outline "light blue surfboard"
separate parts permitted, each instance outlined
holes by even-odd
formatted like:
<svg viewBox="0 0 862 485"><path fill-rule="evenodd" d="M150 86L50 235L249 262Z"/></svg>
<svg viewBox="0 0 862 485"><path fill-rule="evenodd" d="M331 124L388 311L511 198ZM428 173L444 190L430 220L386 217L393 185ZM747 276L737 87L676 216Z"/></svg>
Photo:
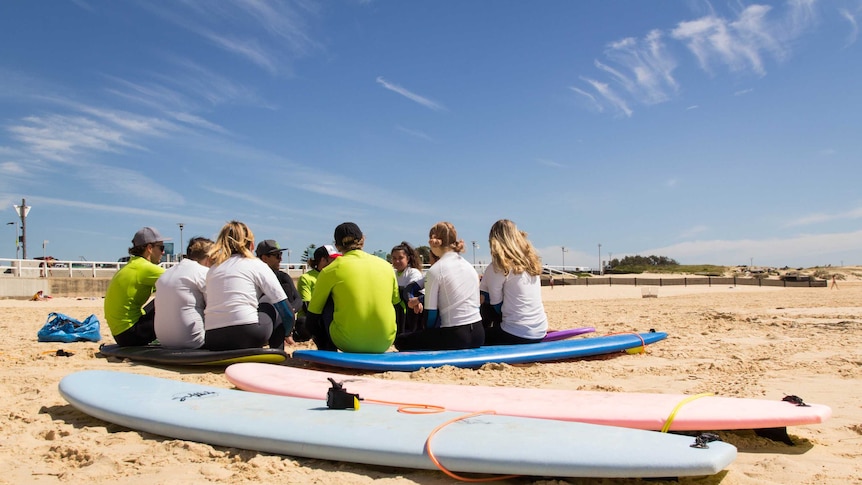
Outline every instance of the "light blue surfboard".
<svg viewBox="0 0 862 485"><path fill-rule="evenodd" d="M133 429L172 438L293 456L420 469L436 469L426 450L426 442L436 427L466 413L401 414L397 407L362 403L359 410L330 410L324 401L246 392L122 372L94 371L75 372L60 380L59 393L76 408L96 418ZM712 475L722 470L736 458L736 447L722 442L709 442L706 449L693 447L694 437L580 423L486 414L454 422L435 434L429 447L442 465L453 472L565 477L667 477Z"/></svg>
<svg viewBox="0 0 862 485"><path fill-rule="evenodd" d="M571 340L544 342L531 344L486 346L474 349L431 351L389 352L378 354L368 354L315 350L295 350L291 356L310 362L337 367L379 371L414 371L426 367L438 367L446 365L465 368L479 367L487 363L506 363L513 364L561 360L592 356L618 352L650 344L666 338L666 332L650 332L637 334L622 334Z"/></svg>

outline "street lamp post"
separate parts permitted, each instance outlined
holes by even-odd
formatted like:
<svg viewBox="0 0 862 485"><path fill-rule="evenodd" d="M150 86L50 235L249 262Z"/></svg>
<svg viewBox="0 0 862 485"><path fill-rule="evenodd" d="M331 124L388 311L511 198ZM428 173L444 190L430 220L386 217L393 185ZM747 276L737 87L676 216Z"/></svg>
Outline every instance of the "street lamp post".
<svg viewBox="0 0 862 485"><path fill-rule="evenodd" d="M291 251L288 247L286 250L287 256L287 268L289 271L290 267L290 257Z"/></svg>
<svg viewBox="0 0 862 485"><path fill-rule="evenodd" d="M44 269L44 273L43 276L46 277L48 276L48 262L46 254L47 254L46 250L47 244L50 242L47 240L43 240L42 249L43 247L43 254L42 261L41 265L42 265Z"/></svg>
<svg viewBox="0 0 862 485"><path fill-rule="evenodd" d="M22 259L27 259L26 230L26 219L28 214L31 207L26 205L26 200L22 198L21 205L13 205L13 206L21 221L21 235L19 239L22 249Z"/></svg>
<svg viewBox="0 0 862 485"><path fill-rule="evenodd" d="M178 225L180 232L180 243L179 252L180 256L184 255L183 237L183 233L184 223L178 223Z"/></svg>
<svg viewBox="0 0 862 485"><path fill-rule="evenodd" d="M473 255L473 264L475 267L476 263L476 250L478 247L477 241L473 240L475 241L472 241Z"/></svg>
<svg viewBox="0 0 862 485"><path fill-rule="evenodd" d="M562 285L565 285L566 265L565 267L565 253L569 251L567 249L565 246L561 246L562 258Z"/></svg>
<svg viewBox="0 0 862 485"><path fill-rule="evenodd" d="M598 244L599 264L599 274L600 276L603 275L603 267L601 257L601 243Z"/></svg>

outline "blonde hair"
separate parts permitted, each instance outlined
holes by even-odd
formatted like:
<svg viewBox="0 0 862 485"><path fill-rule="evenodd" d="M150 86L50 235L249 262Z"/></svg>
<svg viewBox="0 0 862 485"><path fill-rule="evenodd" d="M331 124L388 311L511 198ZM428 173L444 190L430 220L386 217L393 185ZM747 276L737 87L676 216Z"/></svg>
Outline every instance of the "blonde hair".
<svg viewBox="0 0 862 485"><path fill-rule="evenodd" d="M519 230L513 221L502 219L492 225L489 235L489 244L492 261L496 268L505 274L514 273L527 273L534 276L540 275L542 271L541 262L532 244L527 238L527 233Z"/></svg>
<svg viewBox="0 0 862 485"><path fill-rule="evenodd" d="M458 240L457 231L451 223L447 222L438 222L429 230L429 246L433 248L438 247L459 253L465 252L465 244L463 240Z"/></svg>
<svg viewBox="0 0 862 485"><path fill-rule="evenodd" d="M187 257L201 263L208 257L213 247L214 243L212 240L204 237L196 236L189 240L189 242L186 253L186 257Z"/></svg>
<svg viewBox="0 0 862 485"><path fill-rule="evenodd" d="M229 258L232 254L240 254L244 257L251 258L255 257L250 248L254 242L254 235L245 223L233 220L227 223L221 229L214 245L210 251L209 255L214 266L223 262Z"/></svg>

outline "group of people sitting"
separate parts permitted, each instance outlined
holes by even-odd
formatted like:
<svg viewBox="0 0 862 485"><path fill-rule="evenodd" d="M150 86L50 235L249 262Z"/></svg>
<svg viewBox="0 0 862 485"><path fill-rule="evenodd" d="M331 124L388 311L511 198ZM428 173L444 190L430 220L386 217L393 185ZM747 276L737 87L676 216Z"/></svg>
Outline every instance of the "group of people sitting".
<svg viewBox="0 0 862 485"><path fill-rule="evenodd" d="M355 223L345 221L334 229L334 245L319 246L307 263L311 269L299 278L298 289L291 277L279 269L282 250L274 240L262 240L256 247L253 233L243 222L231 221L222 228L215 242L198 236L189 241L185 260L166 270L158 265L164 252L164 238L152 227L144 227L133 236L129 262L111 280L105 298L105 318L117 343L122 346L146 345L155 340L166 348L222 350L259 347L284 348L285 344L312 340L319 350L382 354L394 345L398 350L436 350L474 348L488 344L522 344L542 341L547 331L547 320L541 298L541 262L527 235L506 219L494 223L488 236L492 262L481 277L461 255L466 247L451 223L439 222L428 231L432 264L425 274L417 251L405 241L393 248L389 262L363 251L365 236Z"/></svg>

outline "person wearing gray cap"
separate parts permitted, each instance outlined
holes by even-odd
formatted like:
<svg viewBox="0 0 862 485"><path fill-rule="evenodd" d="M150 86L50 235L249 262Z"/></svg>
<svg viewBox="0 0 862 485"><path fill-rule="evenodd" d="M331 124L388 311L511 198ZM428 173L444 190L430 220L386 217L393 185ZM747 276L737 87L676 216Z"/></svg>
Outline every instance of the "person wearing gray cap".
<svg viewBox="0 0 862 485"><path fill-rule="evenodd" d="M164 238L154 227L143 227L133 236L132 245L128 251L131 256L129 262L114 275L107 289L104 301L104 311L106 320L117 344L121 346L145 346L156 338L154 327L155 308L153 302L146 303L155 290L155 283L165 270L159 266L165 247L163 242L171 238Z"/></svg>
<svg viewBox="0 0 862 485"><path fill-rule="evenodd" d="M256 254L258 258L269 266L273 271L286 294L288 305L296 316L302 309L303 303L295 284L290 275L280 269L280 265L283 258L282 254L287 248L280 248L277 242L271 239L266 239L257 244L256 250Z"/></svg>

